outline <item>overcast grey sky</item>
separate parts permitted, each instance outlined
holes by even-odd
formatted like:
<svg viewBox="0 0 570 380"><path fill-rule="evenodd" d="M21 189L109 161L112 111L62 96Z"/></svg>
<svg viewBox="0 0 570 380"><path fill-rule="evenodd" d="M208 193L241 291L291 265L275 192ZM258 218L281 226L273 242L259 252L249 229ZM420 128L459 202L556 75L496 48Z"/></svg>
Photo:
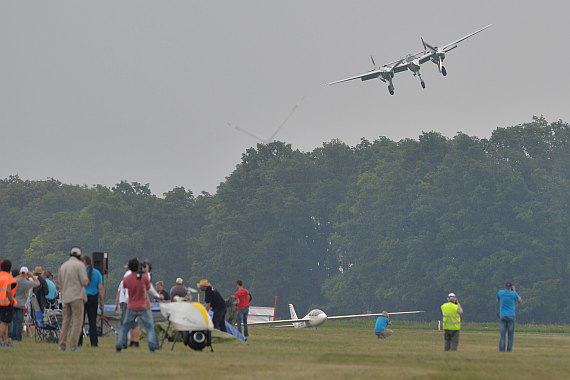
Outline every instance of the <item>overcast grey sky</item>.
<svg viewBox="0 0 570 380"><path fill-rule="evenodd" d="M450 138L460 131L481 138L489 137L494 129L530 121L533 115L543 115L549 120L570 121L570 37L569 6L563 1L340 1L328 0L250 1L0 1L0 179L16 173L23 179L41 180L50 177L72 184L112 186L122 180L149 183L152 192L159 195L181 185L197 194L204 190L214 194L217 185L230 175L246 149L256 145L256 140L227 126L228 121L267 138L275 130L301 96L306 98L276 138L306 152L337 138L354 147L363 136L371 141L382 135L394 140L417 137L424 131L437 131ZM447 77L442 77L431 62L421 67L426 89L408 71L395 76L396 96L389 96L386 85L378 81L355 81L324 87L323 83L363 73L371 68L370 55L383 64L422 50L420 36L433 45L443 45L491 23L492 27L467 40L446 56Z"/></svg>

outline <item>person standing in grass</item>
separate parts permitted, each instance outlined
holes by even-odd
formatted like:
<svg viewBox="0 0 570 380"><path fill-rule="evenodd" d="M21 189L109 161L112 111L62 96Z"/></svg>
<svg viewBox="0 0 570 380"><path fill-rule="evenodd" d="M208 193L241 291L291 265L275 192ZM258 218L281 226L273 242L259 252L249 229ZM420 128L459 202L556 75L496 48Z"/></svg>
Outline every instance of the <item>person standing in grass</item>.
<svg viewBox="0 0 570 380"><path fill-rule="evenodd" d="M447 302L442 305L441 307L443 319L444 339L444 350L447 351L451 350L453 351L457 350L459 339L459 334L461 326L461 319L460 314L462 314L463 310L459 302L454 293L450 293L447 297Z"/></svg>
<svg viewBox="0 0 570 380"><path fill-rule="evenodd" d="M91 347L98 347L97 317L97 310L99 306L99 298L101 299L100 308L102 312L104 309L104 296L105 298L102 275L99 270L93 267L92 260L89 255L83 255L83 262L86 269L89 282L88 286L85 289L87 296L87 301L84 305L84 313L83 324L85 324L85 317L86 315L89 323L89 335ZM83 339L83 335L81 335L78 345L82 347Z"/></svg>
<svg viewBox="0 0 570 380"><path fill-rule="evenodd" d="M39 280L34 275L26 266L22 266L18 275L14 277L17 283L16 294L16 305L14 308L14 317L11 337L13 341L22 341L22 333L24 322L25 309L30 290L40 285Z"/></svg>
<svg viewBox="0 0 570 380"><path fill-rule="evenodd" d="M13 347L12 343L9 342L8 335L8 326L13 320L13 312L14 306L17 306L17 302L15 298L17 282L10 273L11 271L12 264L10 260L4 259L0 265L0 333L3 343L0 344L0 347Z"/></svg>
<svg viewBox="0 0 570 380"><path fill-rule="evenodd" d="M140 265L138 258L133 258L127 263L131 273L123 278L123 287L128 290L128 302L125 315L117 340L115 348L117 353L126 348L128 331L137 324L136 319L140 318L146 332L150 352L154 352L158 346L157 339L154 327L154 324L148 291L151 285L147 271L139 272Z"/></svg>
<svg viewBox="0 0 570 380"><path fill-rule="evenodd" d="M242 333L241 326L243 322L243 333L246 338L248 337L248 330L247 319L249 311L250 301L250 295L248 290L243 287L243 280L237 280L236 284L238 289L234 295L237 305L237 328L240 333Z"/></svg>
<svg viewBox="0 0 570 380"><path fill-rule="evenodd" d="M212 320L214 328L218 329L223 332L227 332L225 324L226 303L221 294L216 289L211 286L210 282L206 279L202 279L197 285L199 289L205 292L205 296L206 310L208 311L211 309L213 312L213 316Z"/></svg>
<svg viewBox="0 0 570 380"><path fill-rule="evenodd" d="M505 352L505 336L508 331L508 339L507 352L511 352L513 347L515 326L515 310L516 302L522 303L522 298L517 294L515 286L508 282L505 285L505 289L498 291L496 298L497 301L500 305L500 331L499 352Z"/></svg>
<svg viewBox="0 0 570 380"><path fill-rule="evenodd" d="M70 257L67 261L63 263L59 269L58 276L60 283L63 317L63 321L60 334L59 343L59 351L65 351L67 347L67 340L69 331L71 326L71 333L69 339L69 351L76 352L81 351L78 347L78 343L82 330L84 308L84 304L87 300L87 295L84 288L89 284L89 281L85 267L81 259L81 249L75 245L70 251Z"/></svg>
<svg viewBox="0 0 570 380"><path fill-rule="evenodd" d="M381 316L377 318L375 326L374 331L378 339L384 339L392 335L393 333L392 329L387 329L386 326L388 325L392 325L391 320L387 311L383 311Z"/></svg>

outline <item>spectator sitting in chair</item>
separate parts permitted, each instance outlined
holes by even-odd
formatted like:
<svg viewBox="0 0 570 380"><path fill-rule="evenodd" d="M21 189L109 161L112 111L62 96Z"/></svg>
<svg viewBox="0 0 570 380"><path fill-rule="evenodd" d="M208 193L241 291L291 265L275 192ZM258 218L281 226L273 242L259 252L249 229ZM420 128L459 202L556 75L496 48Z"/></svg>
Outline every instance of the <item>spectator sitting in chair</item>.
<svg viewBox="0 0 570 380"><path fill-rule="evenodd" d="M161 301L163 302L170 301L170 296L168 292L164 289L164 285L163 281L159 281L157 282L156 283L156 291L158 292L159 296L159 297L154 299L155 302L159 302Z"/></svg>
<svg viewBox="0 0 570 380"><path fill-rule="evenodd" d="M52 281L53 275L50 273L52 272L44 271L41 276L46 282L48 286L49 292L45 297L46 299L46 306L51 309L55 309L57 305L57 302L56 297L58 292L57 289L56 284Z"/></svg>
<svg viewBox="0 0 570 380"><path fill-rule="evenodd" d="M187 296L187 289L182 278L177 278L176 281L176 285L171 288L170 291L170 296L173 301L176 296L180 298L186 298Z"/></svg>

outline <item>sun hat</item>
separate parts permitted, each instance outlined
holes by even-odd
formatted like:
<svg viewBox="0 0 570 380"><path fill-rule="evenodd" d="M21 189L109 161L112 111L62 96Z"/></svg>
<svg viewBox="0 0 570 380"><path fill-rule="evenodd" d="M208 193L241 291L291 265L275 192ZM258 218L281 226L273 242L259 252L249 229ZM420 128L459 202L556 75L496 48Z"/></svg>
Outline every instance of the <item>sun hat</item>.
<svg viewBox="0 0 570 380"><path fill-rule="evenodd" d="M455 299L456 297L455 293L449 293L447 297L449 299Z"/></svg>
<svg viewBox="0 0 570 380"><path fill-rule="evenodd" d="M41 266L36 266L33 273L37 275L38 274L42 274L43 272L43 270Z"/></svg>
<svg viewBox="0 0 570 380"><path fill-rule="evenodd" d="M205 286L207 287L211 285L209 281L206 279L202 279L197 285L198 288L202 288L200 287Z"/></svg>

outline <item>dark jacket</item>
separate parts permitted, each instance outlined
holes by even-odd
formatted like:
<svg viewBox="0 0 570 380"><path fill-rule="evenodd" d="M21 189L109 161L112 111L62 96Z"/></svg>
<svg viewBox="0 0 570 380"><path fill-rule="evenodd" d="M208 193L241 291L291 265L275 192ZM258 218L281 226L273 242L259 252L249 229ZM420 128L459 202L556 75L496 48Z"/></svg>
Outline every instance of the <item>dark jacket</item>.
<svg viewBox="0 0 570 380"><path fill-rule="evenodd" d="M40 284L40 285L34 288L33 289L33 293L35 294L41 311L43 311L47 303L46 295L49 294L49 287L46 281L41 275L37 275L37 279L39 280Z"/></svg>

